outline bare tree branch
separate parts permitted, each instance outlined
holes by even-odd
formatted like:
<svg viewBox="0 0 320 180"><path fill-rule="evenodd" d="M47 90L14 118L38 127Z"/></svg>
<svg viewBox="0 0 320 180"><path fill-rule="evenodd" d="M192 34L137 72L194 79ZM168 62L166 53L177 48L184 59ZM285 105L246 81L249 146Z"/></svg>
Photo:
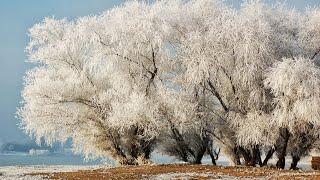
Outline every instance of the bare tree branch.
<svg viewBox="0 0 320 180"><path fill-rule="evenodd" d="M315 59L315 58L320 52L320 48L318 49L317 50L311 58L311 60Z"/></svg>
<svg viewBox="0 0 320 180"><path fill-rule="evenodd" d="M211 91L217 98L225 111L228 112L229 110L229 109L226 105L222 99L222 98L213 85L210 80L206 81L208 82L209 86L211 89Z"/></svg>

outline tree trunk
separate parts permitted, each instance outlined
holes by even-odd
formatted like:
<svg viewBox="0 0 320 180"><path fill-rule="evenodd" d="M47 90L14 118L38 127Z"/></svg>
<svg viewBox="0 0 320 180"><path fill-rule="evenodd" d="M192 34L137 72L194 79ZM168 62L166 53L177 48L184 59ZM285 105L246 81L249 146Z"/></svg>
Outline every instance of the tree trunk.
<svg viewBox="0 0 320 180"><path fill-rule="evenodd" d="M233 160L236 166L237 165L241 165L240 156L239 152L239 148L237 147L236 146L233 150L234 154Z"/></svg>
<svg viewBox="0 0 320 180"><path fill-rule="evenodd" d="M201 155L201 157L201 159L199 159L200 157L198 157L197 156L197 161L199 161L201 164L201 160L204 154L207 151L208 154L210 155L211 159L213 165L216 165L215 156L213 154L213 144L212 139L211 139L209 134L208 131L204 131L203 135L202 133L202 138L203 146L198 154L199 154L198 156Z"/></svg>
<svg viewBox="0 0 320 180"><path fill-rule="evenodd" d="M216 157L215 157L213 153L212 141L211 139L208 143L207 147L207 151L209 154L211 158L212 164L215 165L216 165ZM217 159L218 158L220 151L220 150L219 148L219 153L215 155L217 156Z"/></svg>
<svg viewBox="0 0 320 180"><path fill-rule="evenodd" d="M140 144L142 151L143 155L142 153L142 157L145 159L145 163L143 164L148 163L149 163L150 156L154 146L156 139L154 138L150 139L147 140L143 139L140 140Z"/></svg>
<svg viewBox="0 0 320 180"><path fill-rule="evenodd" d="M280 169L284 169L285 167L285 155L281 154L278 159L277 164L276 162L276 167Z"/></svg>
<svg viewBox="0 0 320 180"><path fill-rule="evenodd" d="M140 149L139 144L140 146L139 140L137 134L138 136L138 126L134 126L126 133L128 133L128 137L127 141L128 145L129 145L127 151L128 149L127 155L129 163L129 165L136 165L138 164L137 159L140 153Z"/></svg>
<svg viewBox="0 0 320 180"><path fill-rule="evenodd" d="M215 157L212 152L213 151L209 149L207 150L211 158L212 164L215 165L216 165L216 161Z"/></svg>
<svg viewBox="0 0 320 180"><path fill-rule="evenodd" d="M255 167L256 163L257 165L257 160L256 147L252 148L252 157L248 165L251 166Z"/></svg>
<svg viewBox="0 0 320 180"><path fill-rule="evenodd" d="M256 145L255 149L254 147L254 152L253 153L255 154L256 160L256 164L259 164L260 167L262 167L261 153L260 150L259 145Z"/></svg>
<svg viewBox="0 0 320 180"><path fill-rule="evenodd" d="M256 166L256 164L259 164L260 168L262 165L261 156L259 147L260 146L256 145L252 148L252 156L251 160L249 164L251 166Z"/></svg>
<svg viewBox="0 0 320 180"><path fill-rule="evenodd" d="M261 168L263 166L261 156L260 150L259 149L258 156L258 163Z"/></svg>
<svg viewBox="0 0 320 180"><path fill-rule="evenodd" d="M295 146L291 148L292 163L290 169L296 170L297 169L297 165L301 157L302 156L308 152L312 147L312 146L317 139L318 139L309 132L305 132L303 133L299 133L294 135L292 140L290 140L295 142ZM309 127L310 129L308 130L312 130L314 126L310 125Z"/></svg>
<svg viewBox="0 0 320 180"><path fill-rule="evenodd" d="M277 168L282 169L284 169L285 165L285 159L287 147L290 135L290 134L287 128L284 128L280 129L280 134L281 138L283 138L284 139L280 140L279 146L277 151L278 153L278 160L277 165L276 163Z"/></svg>
<svg viewBox="0 0 320 180"><path fill-rule="evenodd" d="M116 162L121 165L128 165L129 163L129 162L125 153L124 152L123 148L121 146L120 139L119 135L115 135L117 136L110 136L109 138L113 139L112 140L112 144L111 148L112 150L111 155L114 159L115 157ZM105 147L109 149L111 147Z"/></svg>
<svg viewBox="0 0 320 180"><path fill-rule="evenodd" d="M300 159L300 157L294 156L292 157L292 161L290 169L295 170L299 169L297 167L298 162Z"/></svg>
<svg viewBox="0 0 320 180"><path fill-rule="evenodd" d="M201 161L206 151L206 147L204 145L196 155L195 160L195 164L201 164Z"/></svg>
<svg viewBox="0 0 320 180"><path fill-rule="evenodd" d="M225 150L224 150L226 154L226 155L230 157L232 162L233 162L233 165L241 165L240 156L240 152L238 147L236 146L233 147L233 148L229 146L227 146Z"/></svg>
<svg viewBox="0 0 320 180"><path fill-rule="evenodd" d="M239 150L245 161L245 165L247 166L251 166L252 157L249 150L242 148L244 147L239 147Z"/></svg>
<svg viewBox="0 0 320 180"><path fill-rule="evenodd" d="M171 124L171 128L173 136L176 141L178 147L177 148L178 151L176 152L179 152L180 156L184 162L189 162L189 161L188 157L192 156L195 160L196 158L196 157L194 153L190 148L186 142L185 141L183 137L177 129Z"/></svg>
<svg viewBox="0 0 320 180"><path fill-rule="evenodd" d="M212 164L215 165L216 165L216 158L213 153L213 149L212 140L210 140L207 142L206 149L209 154L211 158ZM218 158L220 151L220 150L219 148L219 153L217 154L217 158Z"/></svg>
<svg viewBox="0 0 320 180"><path fill-rule="evenodd" d="M262 167L267 165L267 164L269 160L272 156L275 151L274 147L273 149L272 147L268 152L262 164Z"/></svg>

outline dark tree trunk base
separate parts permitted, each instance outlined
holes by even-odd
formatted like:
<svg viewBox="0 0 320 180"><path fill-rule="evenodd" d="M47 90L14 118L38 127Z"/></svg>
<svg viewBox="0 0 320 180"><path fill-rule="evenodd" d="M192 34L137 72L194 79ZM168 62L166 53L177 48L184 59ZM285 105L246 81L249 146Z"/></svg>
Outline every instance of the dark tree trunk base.
<svg viewBox="0 0 320 180"><path fill-rule="evenodd" d="M285 167L285 157L280 157L276 164L276 167L280 169L284 169Z"/></svg>
<svg viewBox="0 0 320 180"><path fill-rule="evenodd" d="M262 164L262 167L267 166L267 164L269 160L272 156L274 154L275 150L274 148L271 148L268 152Z"/></svg>
<svg viewBox="0 0 320 180"><path fill-rule="evenodd" d="M276 165L276 167L280 169L284 169L285 167L285 157L287 153L286 151L287 151L288 142L290 137L290 134L287 128L284 128L280 129L280 138L283 138L279 140L279 147L275 147L277 148L278 157L278 161Z"/></svg>
<svg viewBox="0 0 320 180"><path fill-rule="evenodd" d="M297 167L297 165L300 159L300 157L292 157L292 161L290 169L295 170L299 169Z"/></svg>

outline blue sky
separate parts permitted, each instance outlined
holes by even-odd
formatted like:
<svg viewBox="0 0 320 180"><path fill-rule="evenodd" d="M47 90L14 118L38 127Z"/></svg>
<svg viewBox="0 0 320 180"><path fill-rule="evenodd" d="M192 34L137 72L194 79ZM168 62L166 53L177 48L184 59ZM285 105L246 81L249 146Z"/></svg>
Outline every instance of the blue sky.
<svg viewBox="0 0 320 180"><path fill-rule="evenodd" d="M24 74L27 69L31 67L30 63L25 63L26 59L24 49L28 42L27 30L34 24L40 22L44 17L51 16L58 18L68 17L66 18L71 19L81 16L95 14L122 3L122 0L0 0L0 141L20 141L26 139L26 137L17 127L18 120L15 117L16 108L18 107L21 100L20 96L20 92L22 88Z"/></svg>
<svg viewBox="0 0 320 180"><path fill-rule="evenodd" d="M0 0L0 141L20 141L29 139L17 128L18 121L15 117L15 113L20 101L21 101L20 94L22 87L24 74L27 69L31 67L31 65L25 62L26 60L24 49L28 42L27 30L34 24L40 22L45 17L50 16L54 16L57 18L67 17L69 19L73 19L79 16L94 14L98 13L117 5L121 4L124 0ZM288 6L297 8L298 9L304 9L307 5L314 6L320 6L320 0L286 0ZM229 3L232 4L237 8L241 2L240 0L225 0ZM268 0L268 2L272 2L274 0Z"/></svg>

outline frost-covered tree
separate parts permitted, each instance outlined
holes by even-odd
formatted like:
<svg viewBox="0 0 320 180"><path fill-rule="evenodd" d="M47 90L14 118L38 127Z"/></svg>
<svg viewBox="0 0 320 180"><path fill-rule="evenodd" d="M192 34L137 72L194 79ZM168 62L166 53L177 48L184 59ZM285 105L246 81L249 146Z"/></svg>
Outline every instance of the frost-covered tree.
<svg viewBox="0 0 320 180"><path fill-rule="evenodd" d="M169 42L176 52L176 61L172 61L176 71L175 81L182 90L191 93L196 89L204 89L208 103L200 104L219 117L214 119L216 125L215 128L214 137L226 147L225 151L232 155L235 163L240 163L239 156L243 156L247 164L253 165L257 164L264 165L270 157L267 157L263 163L260 156L262 150L266 150L266 154L272 155L275 148L279 154L279 167L283 167L284 159L290 134L294 133L290 127L280 123L282 118L287 118L283 115L274 115L277 111L282 100L277 101L278 97L272 87L267 84L269 79L275 86L280 87L279 83L288 81L279 81L278 78L285 78L280 73L271 77L270 71L285 58L292 58L302 56L315 58L318 51L315 44L308 45L308 41L315 42L318 37L315 29L318 25L312 18L318 17L316 11L310 14L302 14L286 8L282 5L272 7L256 1L246 2L238 12L217 1L190 1L190 2L174 6L179 8L174 9L174 13L167 16L168 21L166 30L170 32ZM305 109L310 107L309 111L318 112L318 106L308 106L300 104ZM290 91L292 89L289 85L283 89ZM316 95L310 99L315 100L320 96ZM299 82L294 77L292 81ZM316 78L310 81L316 83ZM298 88L305 88L303 84ZM312 116L315 121L317 116ZM304 72L308 74L314 72ZM303 61L307 63L308 59ZM305 97L301 98L306 101Z"/></svg>
<svg viewBox="0 0 320 180"><path fill-rule="evenodd" d="M164 124L165 125L161 128L158 145L159 150L169 155L175 156L183 161L193 163L200 164L203 157L206 154L210 155L213 164L215 165L219 154L220 150L215 150L216 146L213 142L213 138L210 133L214 127L214 118L217 118L212 113L205 111L201 105L200 105L204 100L203 96L200 96L201 92L197 92L194 96L189 96L183 93L166 96L171 98L169 99L164 98L165 102L160 110L161 118Z"/></svg>
<svg viewBox="0 0 320 180"><path fill-rule="evenodd" d="M239 157L237 144L244 146L254 144L253 146L259 144L260 142L267 143L268 139L267 135L263 134L269 127L267 114L270 108L271 101L268 92L264 89L262 81L263 72L268 66L268 62L273 60L273 56L270 56L268 34L264 31L269 27L260 26L261 21L256 16L255 7L250 7L250 5L237 14L231 9L227 7L219 1L192 1L179 7L181 13L176 13L178 16L170 15L170 20L167 29L171 28L172 35L169 41L176 51L176 60L174 63L178 67L173 71L178 72L175 81L181 86L182 90L190 93L194 93L194 89L203 89L206 98L200 105L208 112L215 115L215 128L213 134L227 148L224 150L234 156L234 163L240 163ZM247 131L257 125L261 127L254 128L258 131ZM250 132L256 134L241 134ZM245 138L255 138L253 139L243 139ZM263 13L257 9L257 12ZM259 7L261 11L263 7Z"/></svg>
<svg viewBox="0 0 320 180"><path fill-rule="evenodd" d="M273 114L272 121L276 123L280 127L285 128L284 136L286 136L284 143L285 147L289 140L289 135L293 136L293 139L296 139L295 143L298 143L302 138L304 146L309 146L308 141L314 142L317 138L319 136L317 131L319 126L318 121L320 109L318 105L320 96L319 91L320 70L312 59L301 58L286 59L274 65L267 74L268 78L265 80L266 86L270 88L275 97L274 100L276 105ZM284 166L284 160L285 152L280 155L282 159L282 166ZM311 150L306 148L304 151Z"/></svg>
<svg viewBox="0 0 320 180"><path fill-rule="evenodd" d="M22 108L18 112L22 120L21 127L39 141L43 137L48 144L72 138L75 151L90 157L112 156L119 164L136 164L148 162L152 150L157 147L160 151L177 157L187 162L199 163L206 152L211 156L214 165L216 156L212 145L221 147L222 151L230 157L235 164L241 164L240 158L244 158L245 164L265 166L275 151L279 160L276 165L283 169L286 155L290 153L294 157L293 168L302 156L309 152L319 140L320 80L319 58L320 48L320 9L309 9L305 12L298 12L287 8L283 5L269 6L259 1L246 1L238 11L217 0L165 0L151 3L140 1L132 1L96 16L83 17L74 21L47 19L30 29L30 42L27 48L29 60L38 66L29 71L25 79L25 87L22 94L24 100ZM262 160L261 153L266 153L266 158ZM309 142L304 144L305 138Z"/></svg>
<svg viewBox="0 0 320 180"><path fill-rule="evenodd" d="M165 59L160 38L155 37L156 27L153 23L150 8L145 4L133 2L122 8L114 9L99 16L79 18L75 21L69 22L65 20L45 19L43 23L36 25L30 29L30 41L27 51L30 61L39 64L37 67L28 72L23 93L24 105L18 112L22 119L22 127L39 141L43 137L50 144L55 141L65 141L69 138L72 138L75 151L88 157L111 156L121 164L135 164L149 159L155 140L155 115L157 97L149 98L155 93L154 88L159 85L158 70L161 61ZM145 16L146 13L151 15Z"/></svg>

